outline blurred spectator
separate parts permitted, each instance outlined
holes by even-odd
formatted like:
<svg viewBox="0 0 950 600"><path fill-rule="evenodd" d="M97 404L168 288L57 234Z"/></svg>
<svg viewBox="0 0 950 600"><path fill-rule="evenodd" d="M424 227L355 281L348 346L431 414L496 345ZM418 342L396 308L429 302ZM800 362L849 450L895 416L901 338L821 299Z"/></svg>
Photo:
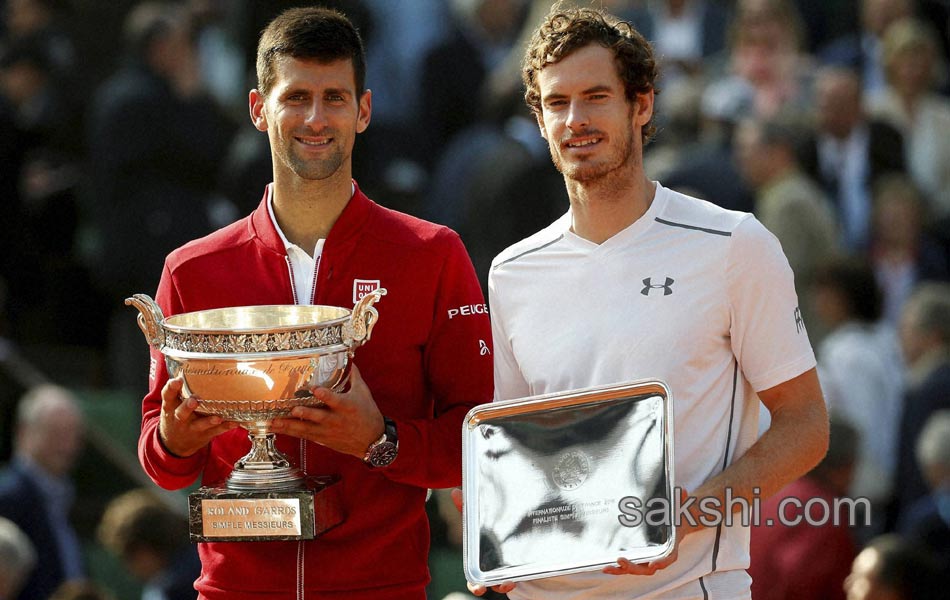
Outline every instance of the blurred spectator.
<svg viewBox="0 0 950 600"><path fill-rule="evenodd" d="M236 28L237 11L231 10L233 3L222 0L188 0L186 5L194 35L199 70L204 86L220 106L227 107L227 111L235 118L244 118L245 111L246 83L250 67L246 62L246 56L241 47Z"/></svg>
<svg viewBox="0 0 950 600"><path fill-rule="evenodd" d="M124 32L126 48L125 65L99 87L90 117L90 148L91 188L89 198L100 250L95 260L96 275L117 315L110 338L109 361L113 384L132 389L141 384L135 365L147 363L147 348L143 347L129 315L124 311L120 301L131 293L152 293L168 251L211 231L209 216L213 188L234 127L204 91L192 35L183 11L173 5L149 2L137 5L127 16Z"/></svg>
<svg viewBox="0 0 950 600"><path fill-rule="evenodd" d="M755 198L739 173L734 150L734 133L737 122L741 117L734 112L730 106L719 103L717 98L700 91L698 100L697 129L692 143L683 143L675 159L666 171L661 171L655 174L648 171L651 177L663 181L667 187L707 200L726 209L752 212ZM667 92L672 96L682 96L692 93L688 85L678 87L675 83ZM677 101L663 101L667 111L673 111L668 120L676 121ZM645 147L644 164L653 163L653 145Z"/></svg>
<svg viewBox="0 0 950 600"><path fill-rule="evenodd" d="M920 285L906 302L901 317L900 334L907 370L907 387L901 424L895 488L896 494L896 514L902 513L919 498L927 494L927 488L917 463L915 448L924 424L937 411L950 408L950 284L928 282Z"/></svg>
<svg viewBox="0 0 950 600"><path fill-rule="evenodd" d="M859 29L858 0L793 0L802 18L804 26L804 49L813 55L832 41L848 33L854 33Z"/></svg>
<svg viewBox="0 0 950 600"><path fill-rule="evenodd" d="M0 600L9 600L17 597L19 591L37 562L37 556L34 546L17 525L8 519L0 517Z"/></svg>
<svg viewBox="0 0 950 600"><path fill-rule="evenodd" d="M223 153L233 129L203 90L195 50L184 12L169 4L146 2L134 7L125 22L126 64L99 88L90 118L90 144L94 196L90 199L95 207L102 247L100 275L117 300L132 291L149 290L160 272L165 255L174 247L209 231L208 200Z"/></svg>
<svg viewBox="0 0 950 600"><path fill-rule="evenodd" d="M939 600L949 598L944 575L926 552L915 544L898 536L891 534L876 538L856 557L845 583L848 600Z"/></svg>
<svg viewBox="0 0 950 600"><path fill-rule="evenodd" d="M71 78L71 71L76 65L77 53L73 39L66 26L69 4L68 0L6 0L5 14L6 34L11 41L29 40L40 47L44 58L58 76Z"/></svg>
<svg viewBox="0 0 950 600"><path fill-rule="evenodd" d="M41 558L19 596L23 600L47 597L64 581L82 578L84 570L79 541L69 521L69 515L74 497L74 488L69 474L83 446L83 419L75 400L67 390L51 385L42 385L27 392L18 406L15 437L15 458L0 477L0 515L16 523L30 539Z"/></svg>
<svg viewBox="0 0 950 600"><path fill-rule="evenodd" d="M32 150L43 149L48 153L65 154L72 157L81 153L81 142L72 130L81 128L81 117L79 109L68 95L68 89L64 87L48 56L37 40L26 38L11 42L0 55L0 90L12 109L15 126L23 133L27 149L21 149L25 154Z"/></svg>
<svg viewBox="0 0 950 600"><path fill-rule="evenodd" d="M895 23L888 29L883 39L883 58L886 71L887 85L883 93L871 103L872 112L889 122L903 133L906 143L904 148L909 173L930 202L933 213L939 217L950 216L950 100L933 92L937 74L946 75L946 64L941 63L938 52L938 40L930 27L918 20L906 19Z"/></svg>
<svg viewBox="0 0 950 600"><path fill-rule="evenodd" d="M836 253L837 228L827 200L816 183L805 174L798 163L796 149L802 136L795 123L783 118L742 121L736 133L736 147L737 163L745 181L755 192L754 213L764 226L777 237L793 271L803 317L813 343L818 343L822 329L811 313L810 288L817 264L823 258Z"/></svg>
<svg viewBox="0 0 950 600"><path fill-rule="evenodd" d="M704 102L717 105L720 112L732 113L734 121L744 117L772 117L782 113L804 113L811 104L811 59L801 51L803 35L801 18L791 0L743 0L738 3L737 14L732 26L730 44L729 73L712 81L704 92Z"/></svg>
<svg viewBox="0 0 950 600"><path fill-rule="evenodd" d="M845 247L852 252L864 252L868 241L871 213L871 190L874 183L882 174L904 170L903 141L900 133L892 127L879 121L867 118L863 109L859 77L855 71L838 67L827 67L819 70L815 83L815 95L817 134L813 142L804 148L803 163L808 171L821 182L830 195L841 229L841 238Z"/></svg>
<svg viewBox="0 0 950 600"><path fill-rule="evenodd" d="M641 34L652 43L660 61L662 76L665 83L678 77L702 74L704 60L720 53L726 48L726 37L731 16L731 6L720 0L650 0L643 3L630 2L634 8L626 12L618 11L618 16L630 20Z"/></svg>
<svg viewBox="0 0 950 600"><path fill-rule="evenodd" d="M845 33L832 41L817 53L821 63L854 69L859 73L863 94L872 97L884 90L885 82L882 55L882 40L884 33L891 23L903 18L911 16L913 9L913 0L861 0L861 29L856 33Z"/></svg>
<svg viewBox="0 0 950 600"><path fill-rule="evenodd" d="M78 197L81 170L82 136L76 133L82 129L79 107L50 63L43 49L34 38L24 38L13 42L0 53L0 106L7 106L12 119L6 132L10 146L0 151L6 158L2 185L5 201L4 218L11 226L4 231L4 257L0 259L0 267L11 283L10 309L16 337L29 344L100 345L103 338L103 327L88 271L74 253L80 226L80 209ZM75 319L76 313L84 315L84 319Z"/></svg>
<svg viewBox="0 0 950 600"><path fill-rule="evenodd" d="M452 27L451 5L445 0L415 0L411 2L393 2L389 0L362 0L368 15L374 25L371 36L349 10L343 10L356 24L367 46L367 85L373 92L373 129L380 127L386 131L411 131L424 116L421 110L421 98L430 91L415 84L421 81L424 58L433 47L445 39Z"/></svg>
<svg viewBox="0 0 950 600"><path fill-rule="evenodd" d="M111 594L92 581L84 580L77 581L69 581L62 584L48 600L114 600Z"/></svg>
<svg viewBox="0 0 950 600"><path fill-rule="evenodd" d="M828 328L828 336L817 346L818 374L830 414L853 426L859 434L861 442L850 492L852 496L869 498L872 506L870 533L883 531L884 523L882 509L891 496L891 484L895 470L895 455L903 389L900 368L901 361L900 348L895 331L887 324L881 322L881 295L872 270L865 261L857 259L834 259L820 266L814 281L815 312Z"/></svg>
<svg viewBox="0 0 950 600"><path fill-rule="evenodd" d="M163 504L147 489L135 489L118 496L109 503L98 528L98 537L104 546L120 558L129 571L144 583L142 600L192 600L197 596L193 584L200 574L201 566L196 549L189 541L187 522Z"/></svg>
<svg viewBox="0 0 950 600"><path fill-rule="evenodd" d="M804 505L812 499L820 499L829 507L835 506L835 499L846 496L850 487L859 444L857 432L849 425L831 420L829 448L823 460L808 474L789 485L763 503L759 522L751 528L750 562L749 573L752 578L752 597L758 600L845 600L843 584L856 554L856 548L847 525L849 516L845 505L838 506L838 524L817 505L813 505L809 515L813 523L825 521L821 526L806 522ZM797 504L782 504L788 499L797 499ZM815 561L815 556L823 556L822 560Z"/></svg>
<svg viewBox="0 0 950 600"><path fill-rule="evenodd" d="M916 445L916 457L930 493L909 506L899 517L898 532L930 551L940 561L945 572L950 571L950 410L940 410L931 415L921 433Z"/></svg>
<svg viewBox="0 0 950 600"><path fill-rule="evenodd" d="M538 132L537 123L520 98L512 98L507 109L459 132L443 151L433 170L430 188L428 192L425 217L454 229L458 232L466 246L483 289L487 294L487 278L492 259L504 248L554 220L567 210L568 202L562 178L551 163L545 142Z"/></svg>
<svg viewBox="0 0 950 600"><path fill-rule="evenodd" d="M427 92L421 98L422 115L419 128L426 163L430 166L441 156L443 149L455 134L478 121L483 114L484 102L487 92L483 87L488 73L501 65L511 49L524 17L524 0L451 0L454 26L447 38L428 52L423 62L420 87Z"/></svg>
<svg viewBox="0 0 950 600"><path fill-rule="evenodd" d="M884 318L896 327L898 323L903 304L920 281L931 280L947 280L950 276L950 266L943 250L925 229L923 225L926 208L915 185L905 174L894 173L881 177L875 186L870 249L870 254L875 273L884 298Z"/></svg>

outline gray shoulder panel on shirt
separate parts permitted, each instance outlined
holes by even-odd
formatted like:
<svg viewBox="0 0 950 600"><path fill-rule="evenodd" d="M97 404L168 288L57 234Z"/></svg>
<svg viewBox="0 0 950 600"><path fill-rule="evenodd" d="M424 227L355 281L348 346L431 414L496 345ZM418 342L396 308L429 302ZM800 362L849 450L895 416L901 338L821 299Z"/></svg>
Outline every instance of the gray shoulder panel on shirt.
<svg viewBox="0 0 950 600"><path fill-rule="evenodd" d="M565 236L562 234L551 241L534 248L525 251L494 266L493 269L497 269L497 268L514 261L527 255L540 250L553 244L561 240Z"/></svg>
<svg viewBox="0 0 950 600"><path fill-rule="evenodd" d="M655 221L665 225L712 234L727 237L731 237L732 233L727 231L723 231L675 222L666 220L659 217L655 217Z"/></svg>

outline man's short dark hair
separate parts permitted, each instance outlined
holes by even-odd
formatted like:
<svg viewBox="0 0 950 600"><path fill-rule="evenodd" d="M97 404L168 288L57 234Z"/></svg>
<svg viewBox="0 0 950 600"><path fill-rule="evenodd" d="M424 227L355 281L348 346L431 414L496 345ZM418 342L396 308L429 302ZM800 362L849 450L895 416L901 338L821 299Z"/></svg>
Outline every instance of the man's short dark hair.
<svg viewBox="0 0 950 600"><path fill-rule="evenodd" d="M613 52L619 75L625 86L625 94L628 101L634 102L639 94L647 93L651 90L658 93L655 84L659 72L651 44L628 22L622 21L600 10L589 8L563 7L559 4L554 6L541 25L531 37L523 63L522 76L525 87L525 101L535 113L541 113L541 101L537 75L546 66L558 62L577 50L591 44L598 44ZM642 128L642 140L645 144L656 132L653 118Z"/></svg>
<svg viewBox="0 0 950 600"><path fill-rule="evenodd" d="M118 556L123 558L131 556L141 549L149 550L166 559L170 557L183 545L187 543L187 526L184 519L174 513L147 490L143 489L136 489L124 493L111 501L107 507L98 528L98 538L103 545Z"/></svg>
<svg viewBox="0 0 950 600"><path fill-rule="evenodd" d="M944 584L941 580L939 568L934 558L918 544L894 534L886 534L871 540L867 547L875 549L879 555L879 565L876 577L880 584L899 593L901 597L912 600L935 597L932 595L936 587Z"/></svg>
<svg viewBox="0 0 950 600"><path fill-rule="evenodd" d="M362 94L365 88L365 52L361 36L355 27L342 13L322 7L289 8L276 17L264 30L259 40L256 66L259 92L265 97L270 92L276 76L273 64L280 58L287 56L298 59L330 62L342 59L352 59L357 94Z"/></svg>
<svg viewBox="0 0 950 600"><path fill-rule="evenodd" d="M866 260L848 257L840 257L836 256L821 263L816 270L813 283L814 287L826 287L838 291L848 306L849 311L853 317L868 323L876 322L881 316L883 304L882 294L873 270Z"/></svg>

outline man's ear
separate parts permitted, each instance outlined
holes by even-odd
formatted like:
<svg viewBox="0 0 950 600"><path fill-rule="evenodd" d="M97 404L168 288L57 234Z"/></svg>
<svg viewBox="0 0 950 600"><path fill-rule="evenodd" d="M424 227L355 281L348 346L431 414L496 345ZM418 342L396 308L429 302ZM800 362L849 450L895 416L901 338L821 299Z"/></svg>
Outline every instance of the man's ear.
<svg viewBox="0 0 950 600"><path fill-rule="evenodd" d="M369 125L371 119L372 105L372 94L370 89L366 89L360 97L358 105L359 111L357 119L357 133L361 133L365 131Z"/></svg>
<svg viewBox="0 0 950 600"><path fill-rule="evenodd" d="M654 90L652 88L647 92L641 93L637 95L634 105L634 125L641 127L645 126L653 116L654 98Z"/></svg>
<svg viewBox="0 0 950 600"><path fill-rule="evenodd" d="M252 122L256 129L260 131L266 131L268 126L264 109L264 96L256 88L249 91L249 111Z"/></svg>
<svg viewBox="0 0 950 600"><path fill-rule="evenodd" d="M541 112L536 112L535 114L540 131L542 138L546 140L548 139L547 137L543 119L543 116Z"/></svg>

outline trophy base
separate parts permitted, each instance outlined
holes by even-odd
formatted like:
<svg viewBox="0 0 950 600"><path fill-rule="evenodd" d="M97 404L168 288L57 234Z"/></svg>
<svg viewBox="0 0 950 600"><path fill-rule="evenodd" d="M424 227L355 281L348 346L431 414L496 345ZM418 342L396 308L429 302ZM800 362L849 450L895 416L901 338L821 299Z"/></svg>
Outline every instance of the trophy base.
<svg viewBox="0 0 950 600"><path fill-rule="evenodd" d="M306 477L303 487L295 490L279 490L237 491L221 487L203 487L189 495L189 537L192 542L267 541L285 541L313 539L342 522L344 518L339 480L327 477Z"/></svg>

